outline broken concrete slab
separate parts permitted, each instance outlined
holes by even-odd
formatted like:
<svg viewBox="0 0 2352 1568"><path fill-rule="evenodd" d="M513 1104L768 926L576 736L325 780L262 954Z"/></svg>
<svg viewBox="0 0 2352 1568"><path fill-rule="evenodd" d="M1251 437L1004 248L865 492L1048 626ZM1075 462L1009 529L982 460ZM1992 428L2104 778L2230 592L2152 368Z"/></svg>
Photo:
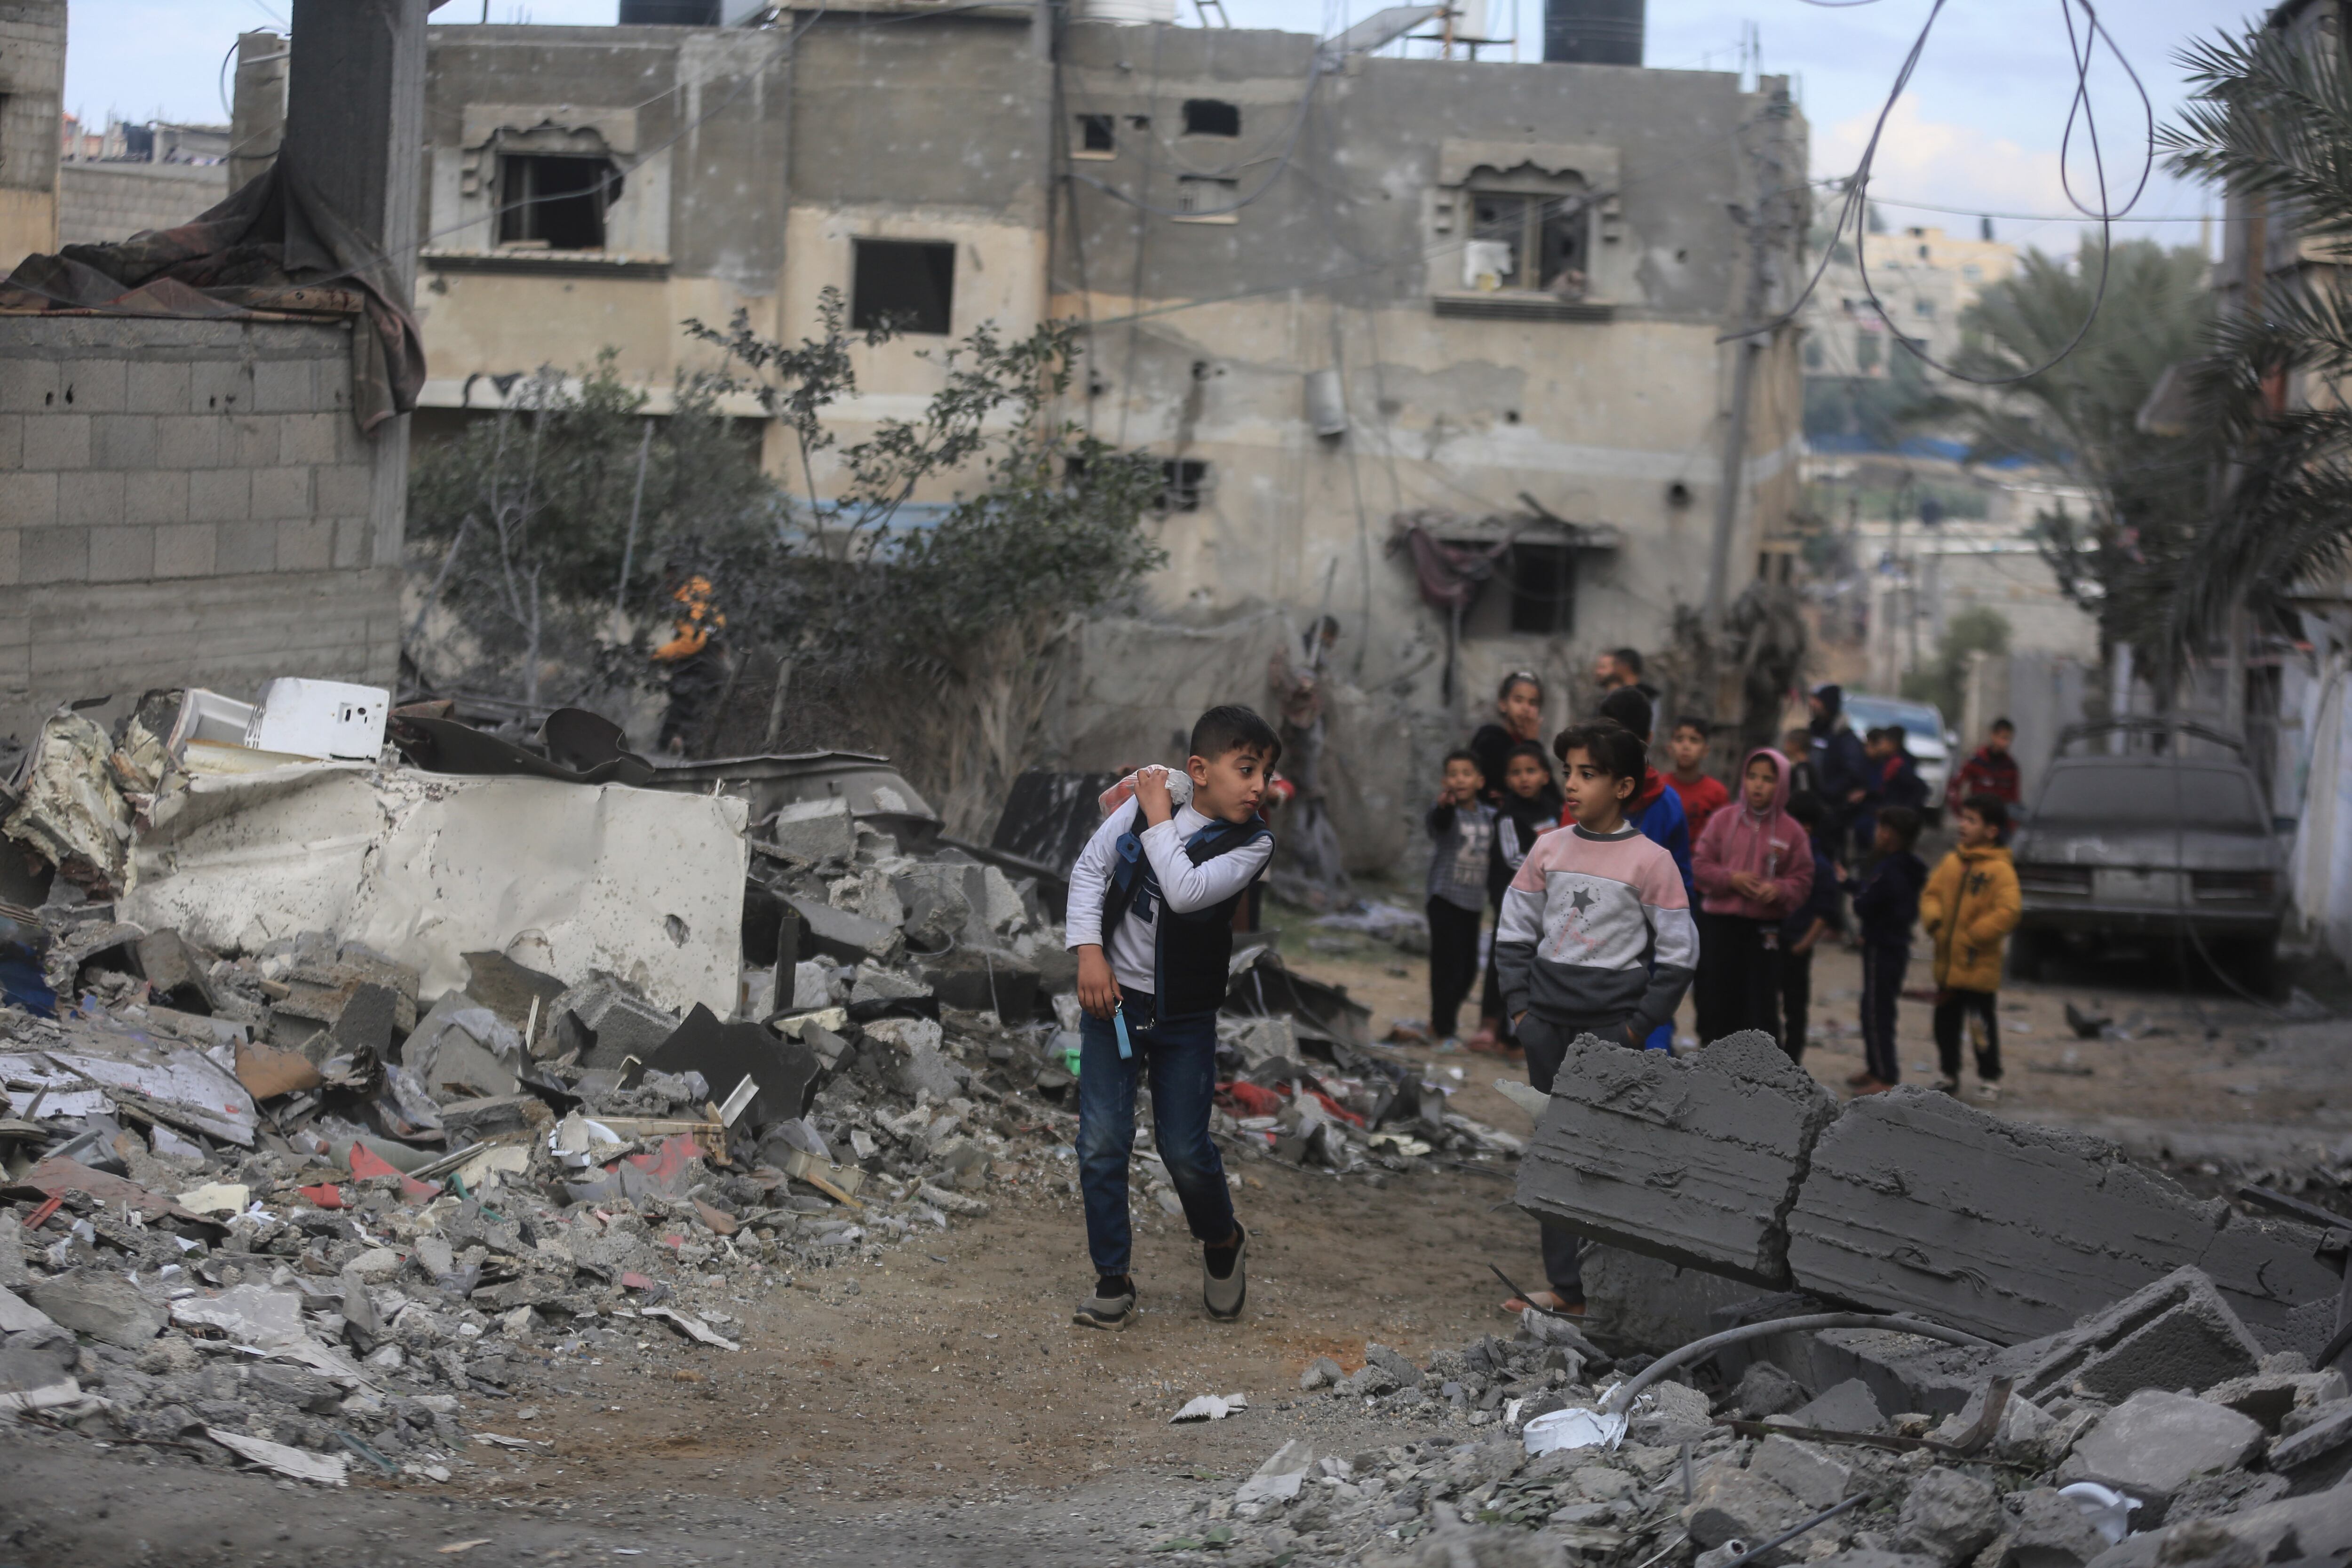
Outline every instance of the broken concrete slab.
<svg viewBox="0 0 2352 1568"><path fill-rule="evenodd" d="M162 795L134 838L121 916L151 930L170 927L224 953L253 952L288 931L323 931L417 966L425 994L442 994L465 984L464 952L508 950L519 936L536 931L547 944L547 970L572 978L598 970L624 975L663 1005L732 1008L739 977L746 808L740 799L525 777L449 776L355 763L311 763L247 774L199 776Z"/></svg>
<svg viewBox="0 0 2352 1568"><path fill-rule="evenodd" d="M1985 1481L1948 1468L1936 1467L1914 1481L1897 1514L1895 1545L1897 1552L1927 1557L1948 1565L1965 1562L1992 1540L2002 1520L1995 1489Z"/></svg>
<svg viewBox="0 0 2352 1568"><path fill-rule="evenodd" d="M2222 1568L2228 1565L2281 1563L2340 1563L2352 1550L2352 1489L2337 1489L2312 1495L2284 1500L2219 1518L2203 1518L2137 1533L2094 1559L2093 1568Z"/></svg>
<svg viewBox="0 0 2352 1568"><path fill-rule="evenodd" d="M2198 1476L2242 1466L2262 1447L2264 1436L2260 1425L2239 1413L2193 1396L2151 1388L2139 1391L2106 1415L2077 1440L2057 1473L2061 1485L2089 1479L2148 1500L2156 1510Z"/></svg>
<svg viewBox="0 0 2352 1568"><path fill-rule="evenodd" d="M747 1075L760 1087L751 1105L738 1119L738 1124L757 1128L806 1115L821 1068L815 1052L803 1044L782 1038L761 1024L722 1021L707 1007L697 1005L670 1036L646 1058L644 1068L624 1079L634 1085L646 1070L677 1074L700 1072L714 1099L726 1097Z"/></svg>
<svg viewBox="0 0 2352 1568"><path fill-rule="evenodd" d="M786 901L807 924L808 935L820 953L844 963L855 963L870 958L887 962L896 956L902 943L898 929L812 899L787 898Z"/></svg>
<svg viewBox="0 0 2352 1568"><path fill-rule="evenodd" d="M567 991L551 1005L558 1018L569 1015L588 1033L579 1065L600 1068L617 1068L630 1058L642 1061L678 1027L678 1016L637 996L608 976L596 975Z"/></svg>
<svg viewBox="0 0 2352 1568"><path fill-rule="evenodd" d="M0 1289L0 1334L24 1333L37 1329L58 1326L45 1313L11 1290ZM7 1241L9 1250L14 1250L13 1238L0 1238Z"/></svg>
<svg viewBox="0 0 2352 1568"><path fill-rule="evenodd" d="M163 1330L166 1313L123 1277L96 1269L81 1269L32 1282L26 1293L33 1305L61 1327L127 1349L139 1350Z"/></svg>
<svg viewBox="0 0 2352 1568"><path fill-rule="evenodd" d="M551 1005L569 990L564 980L530 966L501 952L472 952L460 955L467 967L465 993L490 1010L520 1035L536 1021L542 1026L551 1019Z"/></svg>
<svg viewBox="0 0 2352 1568"><path fill-rule="evenodd" d="M2071 1498L2062 1496L2055 1489L2043 1487L2011 1495L2007 1503L2011 1515L2010 1549L2004 1560L2010 1568L2080 1568L2106 1552L2110 1543Z"/></svg>
<svg viewBox="0 0 2352 1568"><path fill-rule="evenodd" d="M2201 1202L2096 1137L1995 1118L1950 1096L1908 1088L1853 1101L1813 1145L1810 1170L1789 1217L1789 1268L1803 1288L1829 1298L1906 1311L2006 1342L2043 1335L2179 1268L2225 1254L2231 1272L2213 1282L2256 1331L2324 1289L2332 1300L2337 1279L2321 1276L2308 1256L2315 1244L2280 1227L2234 1225L2225 1203Z"/></svg>
<svg viewBox="0 0 2352 1568"><path fill-rule="evenodd" d="M221 1330L232 1341L241 1345L271 1346L292 1342L303 1337L302 1300L297 1291L246 1283L211 1296L185 1296L171 1303L170 1317L177 1324L208 1326Z"/></svg>
<svg viewBox="0 0 2352 1568"><path fill-rule="evenodd" d="M2352 1389L2340 1371L2332 1368L2323 1373L2265 1372L2231 1379L2203 1390L2200 1396L2235 1410L2263 1426L2265 1429L2276 1433L2290 1415L2352 1397Z"/></svg>
<svg viewBox="0 0 2352 1568"><path fill-rule="evenodd" d="M1718 1460L1698 1479L1692 1499L1682 1510L1683 1523L1691 1542L1705 1551L1735 1540L1756 1545L1783 1532L1806 1518L1811 1511L1801 1500L1765 1477ZM1785 1555L1773 1560L1789 1561Z"/></svg>
<svg viewBox="0 0 2352 1568"><path fill-rule="evenodd" d="M422 1020L402 1047L401 1062L436 1100L513 1096L522 1089L517 1072L521 1061L522 1045L520 1034L461 991L443 996Z"/></svg>
<svg viewBox="0 0 2352 1568"><path fill-rule="evenodd" d="M37 1059L20 1048L0 1045L0 1068L15 1081L48 1082L60 1071L95 1084L118 1098L131 1097L145 1100L165 1120L182 1121L197 1131L248 1148L253 1147L257 1117L252 1097L232 1073L201 1051L162 1042L150 1035L104 1018L77 1017L64 1022L62 1040L44 1047Z"/></svg>
<svg viewBox="0 0 2352 1568"><path fill-rule="evenodd" d="M1716 1042L1689 1058L1632 1050L1585 1036L1570 1045L1522 1163L1517 1194L1520 1206L1535 1214L1567 1221L1594 1239L1673 1262L1779 1288L1790 1282L1784 1223L1814 1141L1837 1114L1836 1100L1760 1031L1748 1031Z"/></svg>
<svg viewBox="0 0 2352 1568"><path fill-rule="evenodd" d="M1886 1420L1868 1384L1860 1378L1849 1378L1824 1390L1818 1397L1789 1413L1792 1424L1818 1430L1867 1434L1879 1432Z"/></svg>
<svg viewBox="0 0 2352 1568"><path fill-rule="evenodd" d="M2199 1268L2183 1268L2084 1318L2064 1331L2011 1347L1995 1358L1995 1371L2014 1379L2018 1394L2037 1401L2076 1386L2103 1400L2118 1403L2141 1388L2202 1389L2256 1373L2264 1352L2209 1279Z"/></svg>
<svg viewBox="0 0 2352 1568"><path fill-rule="evenodd" d="M553 1111L545 1101L530 1092L449 1101L439 1107L439 1117L454 1149L501 1134L543 1127L554 1121Z"/></svg>
<svg viewBox="0 0 2352 1568"><path fill-rule="evenodd" d="M184 1012L209 1016L217 1011L208 975L209 957L186 943L177 931L167 929L148 932L137 944L141 967L153 999Z"/></svg>
<svg viewBox="0 0 2352 1568"><path fill-rule="evenodd" d="M2317 1414L2316 1419L2272 1444L2267 1461L2273 1471L2290 1475L2318 1465L2335 1471L2352 1453L2347 1453L2347 1445L2352 1445L2352 1402ZM2298 1484L2305 1479L2296 1475Z"/></svg>
<svg viewBox="0 0 2352 1568"><path fill-rule="evenodd" d="M752 832L756 847L776 857L813 864L849 860L855 854L856 844L855 822L847 798L835 796L785 804Z"/></svg>
<svg viewBox="0 0 2352 1568"><path fill-rule="evenodd" d="M1763 1439L1750 1458L1748 1470L1771 1481L1815 1510L1841 1501L1855 1489L1859 1467L1852 1450L1843 1451L1775 1434Z"/></svg>

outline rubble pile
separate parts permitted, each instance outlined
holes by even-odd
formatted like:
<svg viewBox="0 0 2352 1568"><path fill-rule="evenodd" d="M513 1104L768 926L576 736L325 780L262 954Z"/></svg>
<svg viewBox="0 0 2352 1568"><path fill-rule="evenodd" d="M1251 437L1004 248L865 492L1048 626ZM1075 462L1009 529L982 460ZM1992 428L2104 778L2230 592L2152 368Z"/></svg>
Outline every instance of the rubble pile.
<svg viewBox="0 0 2352 1568"><path fill-rule="evenodd" d="M509 1418L476 1429L545 1369L581 1360L723 1355L740 1344L730 1298L984 1218L1005 1192L1072 1189L1078 1016L1053 877L943 839L914 790L876 758L762 758L662 771L621 752L601 720L559 712L530 748L404 710L338 758L257 751L232 702L194 691L152 695L110 734L78 712L58 714L17 768L0 853L21 903L0 905L0 1409L91 1434L333 1482L353 1468L445 1480L477 1443L530 1444ZM1486 1161L1516 1153L1517 1140L1447 1111L1439 1087L1364 1051L1369 1013L1255 947L1236 957L1215 1131L1234 1153L1386 1177L1436 1152ZM1180 1211L1143 1121L1133 1198L1141 1214ZM603 838L555 858L533 822Z"/></svg>
<svg viewBox="0 0 2352 1568"><path fill-rule="evenodd" d="M1375 1343L1353 1373L1320 1359L1301 1378L1331 1418L1356 1413L1399 1425L1395 1439L1325 1444L1307 1436L1287 1442L1171 1545L1223 1545L1231 1563L1277 1561L1286 1552L1373 1564L1559 1568L1572 1563L1832 1563L1842 1568L2126 1568L2282 1560L2342 1561L2352 1541L2352 1388L2295 1350L2266 1352L2203 1272L2185 1268L2055 1333L2003 1348L1958 1349L1885 1330L1852 1331L1884 1342L1877 1377L1824 1381L1853 1362L1803 1330L1727 1348L1641 1387L1646 1354L1611 1355L1568 1321L1530 1310L1514 1339L1489 1338L1432 1357L1426 1366ZM1886 1368L1925 1363L1941 1355L1916 1385L1885 1374ZM1955 1382L1969 1391L1958 1406L1937 1413ZM1805 1306L1767 1297L1784 1314Z"/></svg>

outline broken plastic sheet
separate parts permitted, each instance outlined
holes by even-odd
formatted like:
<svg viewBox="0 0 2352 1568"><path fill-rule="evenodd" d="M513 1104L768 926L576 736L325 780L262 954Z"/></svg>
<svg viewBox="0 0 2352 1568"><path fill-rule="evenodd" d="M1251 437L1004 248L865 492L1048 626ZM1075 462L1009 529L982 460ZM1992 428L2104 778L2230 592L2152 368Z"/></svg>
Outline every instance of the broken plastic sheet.
<svg viewBox="0 0 2352 1568"><path fill-rule="evenodd" d="M200 777L163 798L134 839L122 916L152 929L173 926L193 941L236 954L308 931L328 931L419 968L424 995L460 990L467 982L467 952L502 951L529 931L545 940L551 972L574 978L602 969L674 1012L702 1003L729 1015L736 1004L745 865L744 804L727 798L516 777L457 778L355 764L315 763L245 775Z"/></svg>
<svg viewBox="0 0 2352 1568"><path fill-rule="evenodd" d="M158 1115L175 1115L201 1132L249 1149L255 1142L257 1113L251 1095L234 1075L197 1049L167 1047L131 1031L92 1021L75 1020L54 1046L33 1047L15 1043L0 1048L0 1076L12 1085L35 1084L51 1087L51 1095L40 1103L43 1116L63 1114L72 1102L60 1097L76 1090L116 1091L152 1102Z"/></svg>
<svg viewBox="0 0 2352 1568"><path fill-rule="evenodd" d="M1585 1408L1572 1407L1545 1414L1528 1423L1522 1435L1526 1452L1531 1458L1559 1449L1575 1449L1594 1447L1613 1450L1622 1439L1628 1427L1628 1417L1622 1413L1609 1414Z"/></svg>
<svg viewBox="0 0 2352 1568"><path fill-rule="evenodd" d="M1190 1401L1171 1417L1171 1425L1224 1419L1228 1415L1248 1408L1248 1401L1244 1394L1234 1393L1224 1395L1200 1395Z"/></svg>
<svg viewBox="0 0 2352 1568"><path fill-rule="evenodd" d="M248 1461L293 1479L340 1486L346 1485L348 1462L342 1456L319 1454L208 1425L205 1435Z"/></svg>

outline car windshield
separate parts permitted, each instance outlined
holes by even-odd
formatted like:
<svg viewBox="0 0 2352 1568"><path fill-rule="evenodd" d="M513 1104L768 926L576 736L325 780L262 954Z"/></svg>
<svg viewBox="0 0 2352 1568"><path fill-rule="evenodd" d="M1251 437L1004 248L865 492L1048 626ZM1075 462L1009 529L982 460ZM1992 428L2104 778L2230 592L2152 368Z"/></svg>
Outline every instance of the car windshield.
<svg viewBox="0 0 2352 1568"><path fill-rule="evenodd" d="M2216 768L2173 767L2153 759L2126 764L2066 767L2055 769L2034 806L2032 819L2037 826L2055 822L2091 824L2130 828L2179 825L2189 830L2239 834L2267 832L2269 825L2251 780L2244 773Z"/></svg>
<svg viewBox="0 0 2352 1568"><path fill-rule="evenodd" d="M1890 725L1900 726L1906 732L1907 742L1931 742L1942 747L1945 733L1940 713L1931 705L1875 697L1849 696L1843 707L1851 727L1858 733Z"/></svg>

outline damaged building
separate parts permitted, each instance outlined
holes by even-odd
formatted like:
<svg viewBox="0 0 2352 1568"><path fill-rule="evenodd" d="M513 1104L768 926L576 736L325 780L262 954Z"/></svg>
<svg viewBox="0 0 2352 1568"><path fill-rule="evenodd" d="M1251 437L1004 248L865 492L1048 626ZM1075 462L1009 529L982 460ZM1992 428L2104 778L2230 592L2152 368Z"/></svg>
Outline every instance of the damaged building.
<svg viewBox="0 0 2352 1568"><path fill-rule="evenodd" d="M1385 863L1402 848L1420 751L1461 729L1506 669L1534 668L1570 686L1601 647L1665 645L1675 608L1740 592L1793 496L1799 405L1792 337L1718 341L1790 295L1804 221L1805 127L1782 79L1639 68L1621 49L1532 63L1389 58L1376 52L1435 13L1394 9L1339 37L1112 22L1020 7L858 5L784 13L766 27L436 26L429 32L418 312L431 363L419 438L499 406L514 372L587 366L606 345L659 414L678 372L702 364L678 324L747 310L756 331L791 342L814 330L821 291L840 289L856 326L897 315L912 330L859 355L860 416L900 413L939 384L935 351L987 321L1015 334L1051 316L1088 323L1084 384L1069 412L1104 438L1161 457L1159 540L1170 562L1148 584L1150 616L1096 621L1076 640L1050 731L1066 766L1153 754L1210 701L1266 701L1266 661L1321 614L1342 623L1328 692L1333 818L1359 865ZM1489 574L1459 616L1425 598L1406 536L1414 530Z"/></svg>

